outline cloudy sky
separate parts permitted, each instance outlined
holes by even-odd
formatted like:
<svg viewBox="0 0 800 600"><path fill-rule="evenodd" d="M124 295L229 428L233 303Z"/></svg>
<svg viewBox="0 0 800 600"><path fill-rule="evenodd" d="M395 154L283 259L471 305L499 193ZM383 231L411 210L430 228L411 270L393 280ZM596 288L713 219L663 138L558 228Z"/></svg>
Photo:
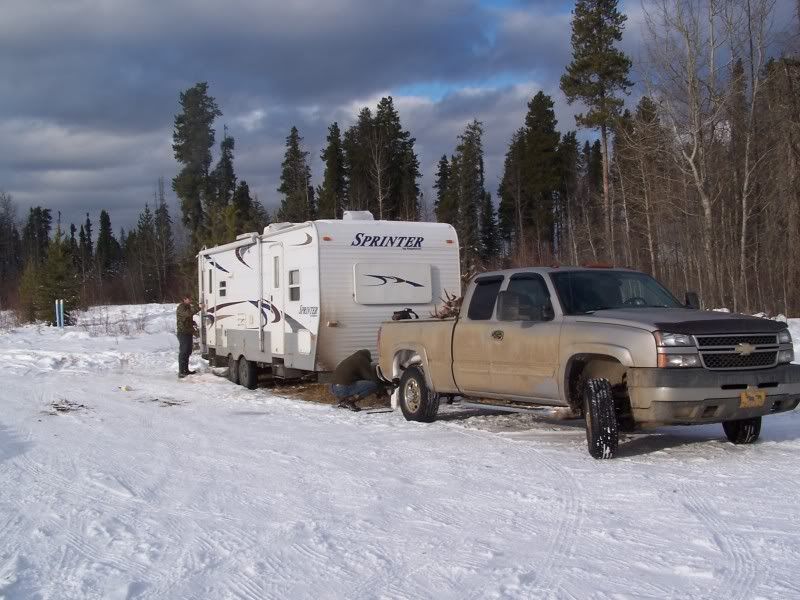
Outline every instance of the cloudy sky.
<svg viewBox="0 0 800 600"><path fill-rule="evenodd" d="M414 134L423 172L422 189L428 197L438 156L452 152L458 134L473 117L485 122L488 188L496 193L506 143L523 118L527 100L540 89L555 97L560 129L574 129L573 113L558 89L558 80L569 58L570 1L549 0L0 0L0 189L11 193L24 212L30 205L43 205L62 212L64 222L79 221L87 210L95 220L101 208L109 208L115 228L131 226L144 203L151 200L158 176L170 180L178 170L170 147L179 91L206 80L224 115L216 124L219 141L224 124L236 141L236 170L270 210L277 205L278 176L285 138L291 125L297 125L313 158L312 167L315 184L322 180L320 154L327 126L336 119L343 128L351 124L358 109L390 94L395 98L404 126ZM621 2L630 19L623 46L636 59L642 40L639 0Z"/></svg>

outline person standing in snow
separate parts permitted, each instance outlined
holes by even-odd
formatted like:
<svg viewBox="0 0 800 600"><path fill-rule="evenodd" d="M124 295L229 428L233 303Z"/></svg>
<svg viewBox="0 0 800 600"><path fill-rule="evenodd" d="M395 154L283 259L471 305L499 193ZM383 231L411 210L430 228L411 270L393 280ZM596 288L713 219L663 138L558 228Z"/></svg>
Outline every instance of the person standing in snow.
<svg viewBox="0 0 800 600"><path fill-rule="evenodd" d="M176 331L179 343L179 368L178 377L183 378L196 372L189 370L189 358L191 354L193 345L194 327L193 316L200 311L202 304L199 305L193 302L189 294L185 294L182 301L178 306L176 312L177 323L176 324Z"/></svg>
<svg viewBox="0 0 800 600"><path fill-rule="evenodd" d="M364 349L357 351L342 361L335 369L331 388L331 392L339 401L338 407L348 408L356 412L361 409L355 403L372 394L382 393L384 389L377 376L376 366L372 364L369 350Z"/></svg>

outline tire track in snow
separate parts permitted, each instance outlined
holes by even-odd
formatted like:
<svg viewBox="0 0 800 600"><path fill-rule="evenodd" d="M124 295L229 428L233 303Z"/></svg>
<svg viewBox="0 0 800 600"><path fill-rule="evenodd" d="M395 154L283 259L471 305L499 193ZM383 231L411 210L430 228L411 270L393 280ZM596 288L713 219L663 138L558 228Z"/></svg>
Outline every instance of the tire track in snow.
<svg viewBox="0 0 800 600"><path fill-rule="evenodd" d="M767 572L770 568L769 561L760 564L752 558L756 555L744 536L731 531L731 526L723 521L718 515L718 508L709 502L706 495L697 492L695 485L685 480L680 486L684 506L708 531L717 545L728 560L727 564L731 565L732 571L724 575L713 578L719 585L713 596L730 600L748 600L754 597L756 590L767 576Z"/></svg>

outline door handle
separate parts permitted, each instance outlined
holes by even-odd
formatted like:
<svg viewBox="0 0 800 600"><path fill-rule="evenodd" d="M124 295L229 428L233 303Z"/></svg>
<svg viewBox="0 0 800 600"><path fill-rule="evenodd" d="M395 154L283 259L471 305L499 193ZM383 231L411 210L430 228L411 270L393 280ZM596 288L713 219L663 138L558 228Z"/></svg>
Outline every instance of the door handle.
<svg viewBox="0 0 800 600"><path fill-rule="evenodd" d="M496 330L491 333L492 338L496 340L500 341L502 340L504 336L504 332L501 330Z"/></svg>

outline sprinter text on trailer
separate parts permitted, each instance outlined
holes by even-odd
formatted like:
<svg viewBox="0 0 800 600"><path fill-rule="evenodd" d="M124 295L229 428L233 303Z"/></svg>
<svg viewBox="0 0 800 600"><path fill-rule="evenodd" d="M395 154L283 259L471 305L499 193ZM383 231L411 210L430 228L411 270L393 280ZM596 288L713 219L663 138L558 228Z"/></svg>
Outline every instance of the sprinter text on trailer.
<svg viewBox="0 0 800 600"><path fill-rule="evenodd" d="M454 228L448 224L409 222L375 221L369 212L346 212L343 220L320 220L297 224L278 223L268 226L263 233L244 234L228 244L202 250L198 255L198 281L200 298L206 307L201 314L201 346L203 354L215 365L229 365L231 380L253 388L260 371L280 377L295 377L307 372L331 372L343 358L364 347L375 353L379 324L390 318L393 312L409 307L421 315L428 314L447 292L460 294L459 249Z"/></svg>

